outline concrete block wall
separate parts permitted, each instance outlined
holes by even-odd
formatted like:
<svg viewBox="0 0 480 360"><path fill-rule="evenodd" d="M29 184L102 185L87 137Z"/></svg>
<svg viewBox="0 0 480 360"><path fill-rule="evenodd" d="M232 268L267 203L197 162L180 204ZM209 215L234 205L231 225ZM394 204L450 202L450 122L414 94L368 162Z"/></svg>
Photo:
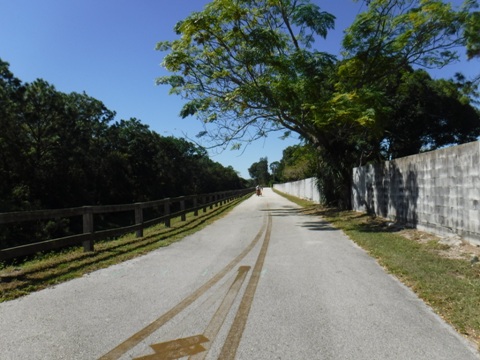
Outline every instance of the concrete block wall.
<svg viewBox="0 0 480 360"><path fill-rule="evenodd" d="M320 193L317 186L316 178L313 177L293 182L286 183L282 184L273 184L273 188L281 192L317 203L320 203Z"/></svg>
<svg viewBox="0 0 480 360"><path fill-rule="evenodd" d="M458 235L471 243L480 244L480 141L461 145L398 159L373 166L366 166L353 169L352 202L353 210L370 213L413 226L417 228L442 235Z"/></svg>

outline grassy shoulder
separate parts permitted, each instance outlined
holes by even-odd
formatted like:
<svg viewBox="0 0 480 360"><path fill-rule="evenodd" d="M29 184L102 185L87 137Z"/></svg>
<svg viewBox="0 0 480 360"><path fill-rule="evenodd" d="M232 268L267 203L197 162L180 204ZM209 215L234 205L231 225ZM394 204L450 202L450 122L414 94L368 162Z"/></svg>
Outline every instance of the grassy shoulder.
<svg viewBox="0 0 480 360"><path fill-rule="evenodd" d="M162 224L146 229L142 238L136 238L134 234L128 234L117 239L95 243L95 252L83 252L83 247L73 247L60 252L55 252L38 254L35 258L27 261L6 265L0 263L0 302L11 300L45 288L54 285L58 284L94 271L103 268L140 256L158 248L167 246L187 236L200 230L216 220L224 216L237 205L251 195L246 196L218 207L208 208L204 213L201 209L195 217L193 213L188 213L185 221L175 217L171 221L171 226L167 228Z"/></svg>
<svg viewBox="0 0 480 360"><path fill-rule="evenodd" d="M278 192L277 193L296 203L304 208L304 213L309 216L320 216L342 231L378 261L386 270L412 289L417 295L433 308L435 312L448 322L460 333L480 346L480 263L471 263L472 256L480 250L472 248L468 251L460 251L440 242L438 237L411 229L404 229L394 226L382 219L372 217L362 213L323 208L310 202Z"/></svg>

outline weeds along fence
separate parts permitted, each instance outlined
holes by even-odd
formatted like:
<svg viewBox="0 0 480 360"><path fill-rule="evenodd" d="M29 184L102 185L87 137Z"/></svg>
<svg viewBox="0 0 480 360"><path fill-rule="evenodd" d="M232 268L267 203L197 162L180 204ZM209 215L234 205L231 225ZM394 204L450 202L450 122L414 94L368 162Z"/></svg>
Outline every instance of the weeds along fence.
<svg viewBox="0 0 480 360"><path fill-rule="evenodd" d="M128 204L97 206L87 206L72 208L18 212L0 213L0 225L13 224L43 220L80 217L83 222L83 233L46 240L8 248L0 249L0 261L32 255L39 252L49 251L82 244L85 252L93 251L95 241L103 240L135 232L138 238L143 237L143 229L162 223L169 228L171 219L180 217L181 221L186 221L186 214L192 212L196 217L201 209L205 213L208 208L212 209L232 201L254 191L254 189L247 189L162 199L161 200ZM96 217L102 214L122 213L131 213L132 224L100 230L96 229L95 223ZM152 213L152 209L156 209L155 213L162 215L149 219L144 218L146 212Z"/></svg>

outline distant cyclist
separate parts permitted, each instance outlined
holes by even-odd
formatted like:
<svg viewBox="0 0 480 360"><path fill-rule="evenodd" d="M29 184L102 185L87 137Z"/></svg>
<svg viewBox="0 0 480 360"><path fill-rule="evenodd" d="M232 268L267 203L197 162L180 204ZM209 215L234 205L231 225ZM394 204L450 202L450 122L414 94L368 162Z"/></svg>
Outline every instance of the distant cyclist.
<svg viewBox="0 0 480 360"><path fill-rule="evenodd" d="M256 189L256 194L257 196L261 196L262 194L262 189L259 184L258 186L257 184Z"/></svg>

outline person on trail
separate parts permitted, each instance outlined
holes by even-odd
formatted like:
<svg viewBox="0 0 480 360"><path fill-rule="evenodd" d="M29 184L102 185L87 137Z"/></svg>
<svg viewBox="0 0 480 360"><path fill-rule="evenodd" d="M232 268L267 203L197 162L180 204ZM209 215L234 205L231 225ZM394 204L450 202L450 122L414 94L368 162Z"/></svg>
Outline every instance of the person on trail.
<svg viewBox="0 0 480 360"><path fill-rule="evenodd" d="M259 184L258 186L257 184L256 189L256 194L257 196L261 196L262 194L262 190Z"/></svg>

